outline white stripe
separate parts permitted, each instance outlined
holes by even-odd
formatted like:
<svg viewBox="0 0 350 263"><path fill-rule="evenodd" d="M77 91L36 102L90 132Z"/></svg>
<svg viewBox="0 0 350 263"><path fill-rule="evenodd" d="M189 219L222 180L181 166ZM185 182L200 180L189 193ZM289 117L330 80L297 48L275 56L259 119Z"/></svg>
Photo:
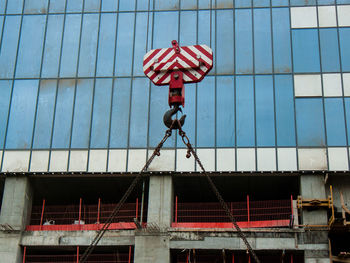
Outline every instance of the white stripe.
<svg viewBox="0 0 350 263"><path fill-rule="evenodd" d="M192 50L195 54L199 54L201 56L201 60L202 59L211 66L213 62L213 61L201 52L199 51L201 50L199 50L193 46L188 46L188 48Z"/></svg>
<svg viewBox="0 0 350 263"><path fill-rule="evenodd" d="M166 84L170 82L171 75L169 75L162 83L162 84Z"/></svg>
<svg viewBox="0 0 350 263"><path fill-rule="evenodd" d="M209 53L212 55L213 53L212 49L210 48L206 45L199 45Z"/></svg>
<svg viewBox="0 0 350 263"><path fill-rule="evenodd" d="M188 75L183 74L183 80L186 81L192 81L192 79L187 76Z"/></svg>
<svg viewBox="0 0 350 263"><path fill-rule="evenodd" d="M161 56L167 49L165 48L158 52L159 53L155 55L155 57L150 60L143 68L144 72L145 71L154 63L154 60ZM144 59L145 61L145 58Z"/></svg>

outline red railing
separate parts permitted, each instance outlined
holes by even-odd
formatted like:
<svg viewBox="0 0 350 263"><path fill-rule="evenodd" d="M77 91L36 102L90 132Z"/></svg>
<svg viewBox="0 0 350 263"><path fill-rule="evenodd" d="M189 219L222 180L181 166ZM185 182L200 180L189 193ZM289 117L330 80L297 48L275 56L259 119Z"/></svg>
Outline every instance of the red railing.
<svg viewBox="0 0 350 263"><path fill-rule="evenodd" d="M243 202L231 202L227 203L233 215L241 227L274 227L289 226L291 222L291 216L293 215L292 196L290 200L278 200L256 201L251 201L247 195L247 201ZM232 227L232 224L219 203L179 203L177 196L175 199L175 211L172 227L182 227L221 228Z"/></svg>
<svg viewBox="0 0 350 263"><path fill-rule="evenodd" d="M78 205L68 205L64 206L60 205L47 205L45 198L41 206L33 206L32 211L30 225L25 229L29 231L44 230L67 230L65 231L74 230L97 230L101 228L103 224L108 218L117 204L103 204L99 198L97 205L84 205L81 198ZM135 203L125 203L122 207L117 216L113 220L109 229L135 229L134 218L140 219L141 204L137 198ZM143 222L145 222L145 216L148 211L144 211L143 216L144 214Z"/></svg>

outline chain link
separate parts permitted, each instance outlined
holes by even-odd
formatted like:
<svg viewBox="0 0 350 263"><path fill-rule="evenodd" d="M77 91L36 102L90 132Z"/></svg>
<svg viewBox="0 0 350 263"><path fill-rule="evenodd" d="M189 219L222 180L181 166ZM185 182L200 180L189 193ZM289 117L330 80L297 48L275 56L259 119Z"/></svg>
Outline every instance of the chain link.
<svg viewBox="0 0 350 263"><path fill-rule="evenodd" d="M190 158L191 154L192 154L198 164L206 177L210 185L221 205L225 211L226 214L230 219L238 233L238 234L245 244L250 254L254 259L256 263L260 263L260 261L250 245L246 237L240 228L235 218L232 214L229 208L224 200L210 177L207 173L198 156L194 150L191 144L189 139L186 134L182 129L180 125L179 128L179 134L181 137L183 142L187 147L187 153L185 157Z"/></svg>
<svg viewBox="0 0 350 263"><path fill-rule="evenodd" d="M142 176L142 173L146 171L152 162L155 157L160 155L160 150L168 138L172 135L172 131L174 124L174 122L168 130L166 130L165 135L158 145L154 150L152 155L147 161L143 168L141 169L140 173L136 176L127 190L119 202L110 215L105 223L99 231L89 246L84 252L79 261L79 263L84 263L97 245L107 230L125 202L137 184L139 180Z"/></svg>
<svg viewBox="0 0 350 263"><path fill-rule="evenodd" d="M137 184L139 180L142 176L142 173L146 171L152 162L155 157L160 155L160 150L168 138L172 135L172 131L173 127L177 124L178 130L183 142L187 147L187 152L186 157L190 159L191 153L198 164L206 177L210 185L221 205L225 211L227 216L229 217L238 233L238 234L245 244L249 253L254 259L256 263L260 263L260 261L250 245L247 239L237 223L230 210L210 177L205 170L204 167L192 146L189 139L184 131L183 131L179 120L175 119L168 130L167 129L163 138L158 145L154 150L152 156L149 158L140 172L134 179L129 187L101 229L100 229L88 248L84 252L82 256L79 261L79 263L84 263L97 245L111 224L113 220Z"/></svg>

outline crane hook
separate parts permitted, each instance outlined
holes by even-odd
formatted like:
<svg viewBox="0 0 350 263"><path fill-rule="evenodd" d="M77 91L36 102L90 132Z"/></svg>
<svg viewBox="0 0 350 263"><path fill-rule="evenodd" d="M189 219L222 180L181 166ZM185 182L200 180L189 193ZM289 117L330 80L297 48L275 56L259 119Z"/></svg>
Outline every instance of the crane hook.
<svg viewBox="0 0 350 263"><path fill-rule="evenodd" d="M163 121L165 125L169 128L172 126L172 129L178 129L182 127L183 126L185 121L186 115L184 115L180 118L179 122L180 122L181 127L179 127L179 123L176 120L178 119L174 119L173 121L172 116L175 115L178 111L182 112L182 109L178 106L180 105L177 105L170 109L171 110L166 111L163 117ZM174 121L175 121L174 125L173 123ZM173 124L173 126L171 125Z"/></svg>

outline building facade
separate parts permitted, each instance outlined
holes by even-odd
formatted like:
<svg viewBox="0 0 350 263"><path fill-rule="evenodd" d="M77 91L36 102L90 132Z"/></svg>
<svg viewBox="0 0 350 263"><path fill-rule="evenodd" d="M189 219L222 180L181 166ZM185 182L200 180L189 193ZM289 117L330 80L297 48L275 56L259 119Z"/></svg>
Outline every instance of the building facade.
<svg viewBox="0 0 350 263"><path fill-rule="evenodd" d="M168 109L168 86L154 86L143 72L143 56L151 49L171 47L171 40L177 40L181 46L204 44L213 48L214 68L199 84L185 84L185 106L183 110L187 117L183 128L200 158L262 262L347 262L350 253L349 216L347 206L350 201L349 158L350 118L350 0L56 0L0 0L0 166L2 203L0 218L0 255L4 262L76 262L84 252L165 134L163 115ZM89 259L101 262L252 262L242 242L221 208L194 158L186 158L187 148L175 130L121 210Z"/></svg>

